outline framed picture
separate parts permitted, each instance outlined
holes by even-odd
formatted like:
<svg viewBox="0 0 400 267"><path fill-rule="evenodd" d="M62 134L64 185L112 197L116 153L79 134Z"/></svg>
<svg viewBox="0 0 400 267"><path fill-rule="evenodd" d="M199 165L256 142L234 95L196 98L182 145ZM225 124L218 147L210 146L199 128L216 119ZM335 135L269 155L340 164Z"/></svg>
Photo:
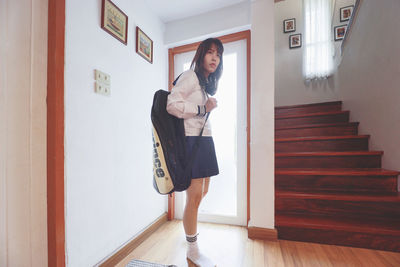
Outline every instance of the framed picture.
<svg viewBox="0 0 400 267"><path fill-rule="evenodd" d="M101 23L101 28L120 41L127 46L128 24L128 16L117 7L112 1L108 0L102 0Z"/></svg>
<svg viewBox="0 0 400 267"><path fill-rule="evenodd" d="M338 26L334 27L334 31L335 41L338 41L343 40L346 33L347 27L347 25L340 25L342 26Z"/></svg>
<svg viewBox="0 0 400 267"><path fill-rule="evenodd" d="M283 21L284 33L292 32L296 31L296 22L295 18L291 18L293 19L287 19Z"/></svg>
<svg viewBox="0 0 400 267"><path fill-rule="evenodd" d="M136 52L145 59L151 63L153 63L153 41L138 27L136 27Z"/></svg>
<svg viewBox="0 0 400 267"><path fill-rule="evenodd" d="M301 47L302 45L302 35L300 34L294 34L289 36L289 47L290 49L297 48Z"/></svg>
<svg viewBox="0 0 400 267"><path fill-rule="evenodd" d="M354 7L354 5L350 5L352 6L348 6L341 8L340 9L340 22L344 22L349 20L352 14Z"/></svg>

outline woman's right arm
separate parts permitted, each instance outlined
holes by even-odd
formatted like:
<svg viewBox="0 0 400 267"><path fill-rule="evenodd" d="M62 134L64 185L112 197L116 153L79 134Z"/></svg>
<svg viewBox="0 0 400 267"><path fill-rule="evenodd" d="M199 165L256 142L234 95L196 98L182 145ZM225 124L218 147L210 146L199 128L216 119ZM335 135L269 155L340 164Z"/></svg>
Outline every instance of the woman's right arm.
<svg viewBox="0 0 400 267"><path fill-rule="evenodd" d="M194 117L200 115L205 115L205 106L198 106L197 104L187 101L187 98L190 93L192 93L197 84L197 78L195 73L189 71L183 74L182 74L177 83L172 89L170 94L168 96L167 106L166 108L168 113L177 117L185 119Z"/></svg>

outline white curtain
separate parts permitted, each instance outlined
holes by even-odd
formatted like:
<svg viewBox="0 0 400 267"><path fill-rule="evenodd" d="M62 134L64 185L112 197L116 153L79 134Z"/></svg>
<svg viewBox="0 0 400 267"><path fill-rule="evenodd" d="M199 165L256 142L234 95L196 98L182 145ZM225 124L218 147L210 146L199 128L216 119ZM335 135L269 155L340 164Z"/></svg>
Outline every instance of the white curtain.
<svg viewBox="0 0 400 267"><path fill-rule="evenodd" d="M334 66L334 62L333 58L334 54L334 45L331 22L332 18L333 2L332 0L303 0L304 22L304 36L303 73L304 79L309 80L324 79L330 76L333 72Z"/></svg>

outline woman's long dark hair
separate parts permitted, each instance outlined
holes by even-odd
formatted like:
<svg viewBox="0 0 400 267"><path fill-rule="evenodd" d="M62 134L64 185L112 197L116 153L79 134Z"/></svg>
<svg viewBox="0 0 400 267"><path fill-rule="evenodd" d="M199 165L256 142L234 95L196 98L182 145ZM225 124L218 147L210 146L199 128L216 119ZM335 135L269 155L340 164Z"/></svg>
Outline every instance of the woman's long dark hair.
<svg viewBox="0 0 400 267"><path fill-rule="evenodd" d="M205 90L208 94L213 95L215 94L217 90L218 82L222 74L223 68L223 61L222 57L224 50L222 42L216 38L209 38L200 43L198 48L191 64L191 69L195 71L199 80L200 84ZM204 73L204 68L203 61L206 54L211 47L213 43L216 45L218 54L220 54L220 62L215 72L209 74L208 79L205 78Z"/></svg>

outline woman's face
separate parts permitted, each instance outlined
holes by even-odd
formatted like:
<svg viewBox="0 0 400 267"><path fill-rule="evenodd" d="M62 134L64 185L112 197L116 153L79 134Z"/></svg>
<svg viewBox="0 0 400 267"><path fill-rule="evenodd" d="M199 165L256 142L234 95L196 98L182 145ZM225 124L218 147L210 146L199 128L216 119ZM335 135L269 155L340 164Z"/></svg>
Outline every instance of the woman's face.
<svg viewBox="0 0 400 267"><path fill-rule="evenodd" d="M214 44L212 44L209 49L206 53L204 57L203 62L204 73L205 77L208 77L210 73L211 73L215 72L220 62L220 58L221 56L218 52L217 46Z"/></svg>

